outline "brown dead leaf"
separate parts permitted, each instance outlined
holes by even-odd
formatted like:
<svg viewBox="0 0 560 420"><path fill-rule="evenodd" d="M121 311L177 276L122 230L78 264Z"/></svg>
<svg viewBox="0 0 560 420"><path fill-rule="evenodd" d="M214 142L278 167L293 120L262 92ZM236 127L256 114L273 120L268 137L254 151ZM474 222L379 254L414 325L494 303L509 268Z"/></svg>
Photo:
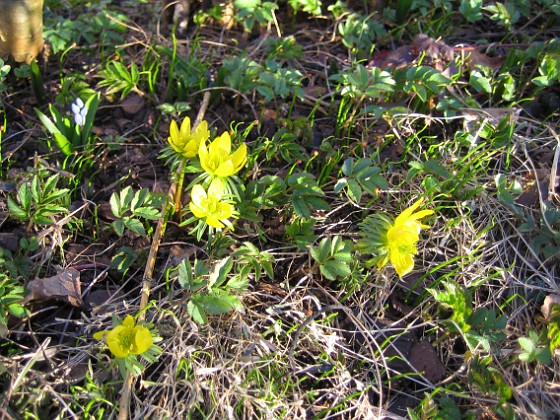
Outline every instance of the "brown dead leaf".
<svg viewBox="0 0 560 420"><path fill-rule="evenodd" d="M424 376L429 380L433 382L437 382L445 376L445 367L438 357L432 345L426 341L421 341L414 344L410 350L409 359L409 363L417 370L424 373Z"/></svg>
<svg viewBox="0 0 560 420"><path fill-rule="evenodd" d="M553 305L560 305L560 296L558 295L548 295L545 299L543 305L541 306L541 310L543 315L545 319L548 319L550 315Z"/></svg>
<svg viewBox="0 0 560 420"><path fill-rule="evenodd" d="M124 112L129 115L134 115L141 111L145 107L145 102L143 98L137 94L131 94L126 97L121 103L120 105Z"/></svg>
<svg viewBox="0 0 560 420"><path fill-rule="evenodd" d="M436 40L424 34L419 34L414 37L412 44L415 51L417 51L417 55L424 53L431 59L436 61L443 60L448 62L453 60L454 56L453 48L449 46L440 40Z"/></svg>
<svg viewBox="0 0 560 420"><path fill-rule="evenodd" d="M33 300L37 301L56 300L62 300L67 302L74 306L79 307L83 305L81 294L80 272L75 269L69 268L60 271L57 275L51 277L36 279L29 282L26 287L30 292L23 301L28 302Z"/></svg>
<svg viewBox="0 0 560 420"><path fill-rule="evenodd" d="M477 49L473 49L470 53L470 56L468 60L468 64L471 69L478 65L491 68L494 70L499 70L505 61L505 57L490 57Z"/></svg>

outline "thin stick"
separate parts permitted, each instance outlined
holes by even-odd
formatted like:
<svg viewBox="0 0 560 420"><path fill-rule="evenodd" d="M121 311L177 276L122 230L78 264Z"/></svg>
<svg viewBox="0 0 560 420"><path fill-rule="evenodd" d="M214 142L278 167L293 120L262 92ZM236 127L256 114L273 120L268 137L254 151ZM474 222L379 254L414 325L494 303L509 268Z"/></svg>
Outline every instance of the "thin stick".
<svg viewBox="0 0 560 420"><path fill-rule="evenodd" d="M171 186L168 192L168 198L162 206L162 214L158 221L157 227L153 237L149 254L147 260L142 282L139 320L145 320L145 313L143 310L147 306L149 299L153 277L154 268L160 244L167 224L168 216L172 216L175 210L173 203L180 202L181 192L181 188L177 188L175 181ZM118 420L127 420L129 412L129 404L132 387L135 377L130 372L124 384L121 396L119 402L119 409ZM203 119L210 100L211 92L205 92L204 97L192 129L194 130L200 123ZM182 165L178 165L177 172L182 173Z"/></svg>

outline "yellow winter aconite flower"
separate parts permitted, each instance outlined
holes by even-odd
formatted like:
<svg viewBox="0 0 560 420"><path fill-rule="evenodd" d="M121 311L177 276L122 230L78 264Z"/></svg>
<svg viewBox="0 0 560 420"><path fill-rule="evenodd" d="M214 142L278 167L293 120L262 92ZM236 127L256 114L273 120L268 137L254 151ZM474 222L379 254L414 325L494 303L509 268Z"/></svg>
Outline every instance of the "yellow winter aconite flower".
<svg viewBox="0 0 560 420"><path fill-rule="evenodd" d="M210 185L207 191L199 184L193 186L191 193L191 201L189 207L194 216L202 220L212 227L220 229L226 226L231 227L231 223L228 219L234 215L234 208L232 204L222 200L224 193L224 183L219 179L214 179Z"/></svg>
<svg viewBox="0 0 560 420"><path fill-rule="evenodd" d="M384 251L386 252L385 256L378 262L378 268L382 268L390 261L394 267L398 275L402 277L412 271L414 264L413 257L417 252L417 243L419 239L419 235L422 228L429 228L429 226L420 223L418 220L434 213L432 210L423 210L415 212L424 200L419 199L411 206L406 209L397 217L392 225L388 230L386 234Z"/></svg>
<svg viewBox="0 0 560 420"><path fill-rule="evenodd" d="M110 351L116 358L124 358L131 354L139 355L145 353L153 344L153 339L149 330L145 326L136 325L132 316L128 315L124 320L122 324L117 326L110 330L99 331L93 335L94 338L101 340L105 338Z"/></svg>
<svg viewBox="0 0 560 420"><path fill-rule="evenodd" d="M198 152L201 166L206 173L213 177L226 178L239 172L245 164L247 160L247 148L245 144L241 144L234 153L231 152L231 138L229 132L224 132L221 136L217 138L206 147L205 143L201 143Z"/></svg>
<svg viewBox="0 0 560 420"><path fill-rule="evenodd" d="M186 117L183 121L179 130L177 123L173 120L171 121L170 128L170 136L168 139L170 146L178 153L187 158L192 158L197 155L200 145L205 143L210 135L207 122L203 121L197 126L195 130L191 132L191 122L189 117Z"/></svg>

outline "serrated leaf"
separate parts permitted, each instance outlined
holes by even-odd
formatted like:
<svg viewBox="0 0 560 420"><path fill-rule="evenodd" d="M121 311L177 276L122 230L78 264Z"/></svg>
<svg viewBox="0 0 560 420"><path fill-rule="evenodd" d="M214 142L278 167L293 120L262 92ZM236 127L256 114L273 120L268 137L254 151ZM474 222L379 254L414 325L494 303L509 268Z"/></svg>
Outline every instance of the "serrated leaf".
<svg viewBox="0 0 560 420"><path fill-rule="evenodd" d="M346 277L351 275L351 271L349 267L346 263L334 260L330 260L320 266L321 273L323 269L328 271L330 273L334 273L336 279L337 276L342 277ZM333 278L329 277L327 278L334 280Z"/></svg>
<svg viewBox="0 0 560 420"><path fill-rule="evenodd" d="M355 180L351 178L347 181L348 192L348 196L356 203L358 203L361 201L363 192L361 187L359 183Z"/></svg>
<svg viewBox="0 0 560 420"><path fill-rule="evenodd" d="M8 197L8 207L9 211L13 214L13 216L19 219L24 220L28 218L29 214L21 207L10 197Z"/></svg>
<svg viewBox="0 0 560 420"><path fill-rule="evenodd" d="M123 221L121 220L115 220L117 221L113 221L112 224L114 230L117 234L117 235L122 237L124 233L125 226Z"/></svg>
<svg viewBox="0 0 560 420"><path fill-rule="evenodd" d="M187 303L187 311L194 321L201 325L205 325L209 322L205 312L202 304L195 299L198 295L194 295L192 299Z"/></svg>
<svg viewBox="0 0 560 420"><path fill-rule="evenodd" d="M119 202L117 193L113 193L110 198L109 202L111 210L114 216L119 218L122 216L121 211L120 203Z"/></svg>
<svg viewBox="0 0 560 420"><path fill-rule="evenodd" d="M18 193L18 198L21 205L24 210L28 213L29 213L31 206L31 191L29 186L26 182L19 186Z"/></svg>
<svg viewBox="0 0 560 420"><path fill-rule="evenodd" d="M227 276L231 270L233 266L233 261L231 257L228 257L223 259L216 263L211 274L210 273L209 287L218 287L222 284L227 280Z"/></svg>
<svg viewBox="0 0 560 420"><path fill-rule="evenodd" d="M160 210L156 208L152 207L139 207L135 209L134 208L133 214L136 216L142 217L149 220L158 220L160 216Z"/></svg>
<svg viewBox="0 0 560 420"><path fill-rule="evenodd" d="M123 221L125 226L133 232L143 237L147 237L147 234L142 223L138 219L128 218L124 218Z"/></svg>
<svg viewBox="0 0 560 420"><path fill-rule="evenodd" d="M310 218L311 214L309 209L307 205L302 197L294 197L292 201L292 204L295 211L297 215L303 218Z"/></svg>
<svg viewBox="0 0 560 420"><path fill-rule="evenodd" d="M530 353L531 353L535 352L536 348L535 342L529 338L525 337L521 337L517 339L521 347L526 351Z"/></svg>
<svg viewBox="0 0 560 420"><path fill-rule="evenodd" d="M240 299L236 296L220 289L215 289L211 294L205 295L198 295L197 302L203 307L207 314L214 315L226 313L238 308L242 307Z"/></svg>
<svg viewBox="0 0 560 420"><path fill-rule="evenodd" d="M16 303L14 303L7 306L7 308L8 312L13 316L19 318L23 318L27 316L29 312L28 311L23 305Z"/></svg>

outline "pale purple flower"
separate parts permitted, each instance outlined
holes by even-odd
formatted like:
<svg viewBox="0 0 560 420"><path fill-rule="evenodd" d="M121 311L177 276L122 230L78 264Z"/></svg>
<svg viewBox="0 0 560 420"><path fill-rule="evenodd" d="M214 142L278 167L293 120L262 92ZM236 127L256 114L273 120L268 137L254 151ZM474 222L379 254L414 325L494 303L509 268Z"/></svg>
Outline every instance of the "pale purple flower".
<svg viewBox="0 0 560 420"><path fill-rule="evenodd" d="M73 104L72 102L71 109L74 115L74 120L77 125L81 127L84 126L86 118L88 111L88 109L80 98L76 98L76 99Z"/></svg>

